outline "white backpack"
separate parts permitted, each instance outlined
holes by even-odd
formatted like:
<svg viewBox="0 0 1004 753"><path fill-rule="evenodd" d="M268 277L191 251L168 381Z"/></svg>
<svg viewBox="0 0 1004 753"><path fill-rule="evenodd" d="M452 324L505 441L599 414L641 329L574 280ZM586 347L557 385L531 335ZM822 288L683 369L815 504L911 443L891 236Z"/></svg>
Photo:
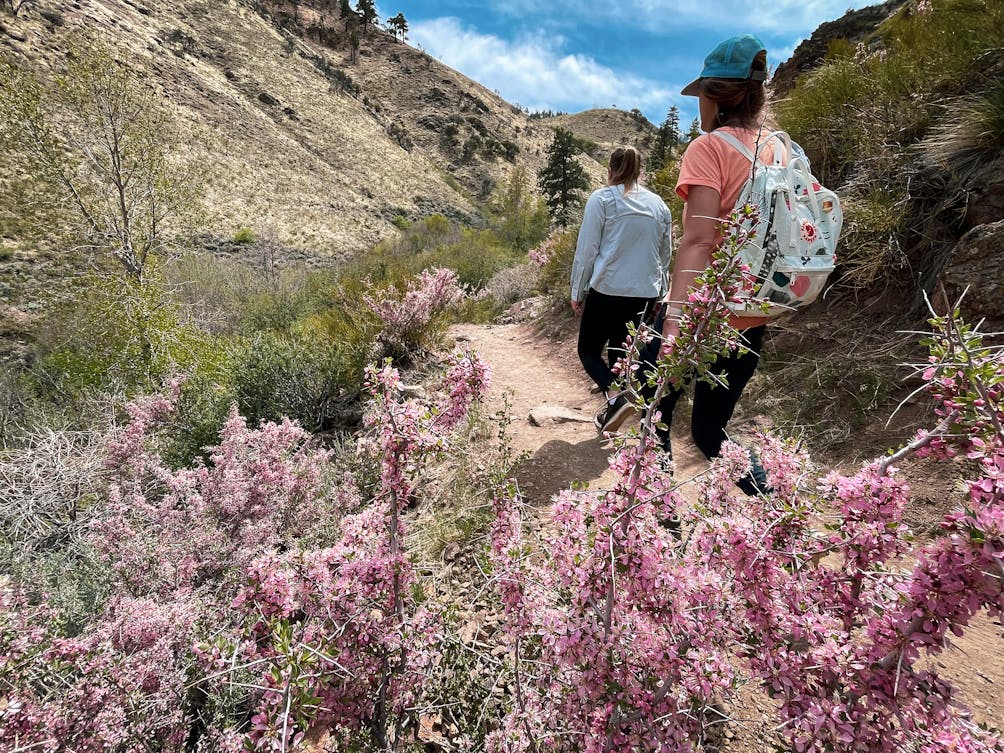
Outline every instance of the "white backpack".
<svg viewBox="0 0 1004 753"><path fill-rule="evenodd" d="M808 162L800 148L794 152L790 137L783 131L771 132L756 146L760 149L775 140L773 164L765 164L757 160L748 147L732 135L716 130L711 134L722 139L751 161L751 176L741 191L736 204L737 209L749 203L758 209L756 225L750 219L751 239L739 252L740 259L749 267L754 283L753 297L728 305L738 314L775 315L809 304L821 293L836 261L835 251L842 224L842 213L837 195L820 185L810 172Z"/></svg>

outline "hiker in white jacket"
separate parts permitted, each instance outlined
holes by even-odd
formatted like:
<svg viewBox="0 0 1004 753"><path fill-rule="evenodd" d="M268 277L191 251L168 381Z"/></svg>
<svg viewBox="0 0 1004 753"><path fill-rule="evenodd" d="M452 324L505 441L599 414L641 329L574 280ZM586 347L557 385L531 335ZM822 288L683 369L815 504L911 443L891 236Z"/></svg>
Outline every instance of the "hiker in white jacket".
<svg viewBox="0 0 1004 753"><path fill-rule="evenodd" d="M605 394L607 400L593 421L600 432L615 431L632 411L632 405L622 393L611 394L611 388L617 377L611 369L623 354L629 323L639 324L645 311L668 292L669 269L672 255L671 214L662 198L638 184L641 171L641 156L632 146L615 149L610 158L607 186L592 193L586 204L571 273L571 307L581 318L578 342L578 354L585 370ZM603 359L604 346L608 357Z"/></svg>

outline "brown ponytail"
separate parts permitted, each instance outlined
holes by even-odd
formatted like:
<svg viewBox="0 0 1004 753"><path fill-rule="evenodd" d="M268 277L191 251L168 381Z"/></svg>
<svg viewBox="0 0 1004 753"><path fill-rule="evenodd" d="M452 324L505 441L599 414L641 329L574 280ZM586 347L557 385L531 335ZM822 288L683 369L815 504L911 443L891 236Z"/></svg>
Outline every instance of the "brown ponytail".
<svg viewBox="0 0 1004 753"><path fill-rule="evenodd" d="M609 174L608 185L623 185L625 193L632 188L637 182L641 172L641 158L639 152L632 146L616 148L611 155L609 165Z"/></svg>
<svg viewBox="0 0 1004 753"><path fill-rule="evenodd" d="M766 102L766 94L764 82L751 79L747 80L707 78L700 80L700 91L709 99L718 105L719 111L714 128L727 125L749 128L755 127ZM752 62L751 73L759 71L766 73L766 51L760 51Z"/></svg>

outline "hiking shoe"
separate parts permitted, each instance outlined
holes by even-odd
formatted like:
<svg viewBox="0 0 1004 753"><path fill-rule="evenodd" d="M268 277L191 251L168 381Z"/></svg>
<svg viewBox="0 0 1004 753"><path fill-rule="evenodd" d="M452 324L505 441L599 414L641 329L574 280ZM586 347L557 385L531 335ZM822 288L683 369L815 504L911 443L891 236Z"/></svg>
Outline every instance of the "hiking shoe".
<svg viewBox="0 0 1004 753"><path fill-rule="evenodd" d="M773 493L773 488L768 484L766 472L755 453L750 453L751 457L751 469L749 473L736 481L736 486L742 491L749 496L766 495Z"/></svg>
<svg viewBox="0 0 1004 753"><path fill-rule="evenodd" d="M600 434L616 431L624 422L633 410L633 405L624 393L620 393L607 401L594 418L594 424Z"/></svg>
<svg viewBox="0 0 1004 753"><path fill-rule="evenodd" d="M658 468L672 478L675 473L675 465L671 448L667 442L660 451L656 452L656 463Z"/></svg>

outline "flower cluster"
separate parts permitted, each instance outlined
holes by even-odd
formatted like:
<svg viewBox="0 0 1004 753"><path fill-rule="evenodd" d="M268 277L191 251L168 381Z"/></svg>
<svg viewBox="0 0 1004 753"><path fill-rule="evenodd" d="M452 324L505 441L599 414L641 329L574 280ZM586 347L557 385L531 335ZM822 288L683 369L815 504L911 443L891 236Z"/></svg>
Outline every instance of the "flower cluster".
<svg viewBox="0 0 1004 753"><path fill-rule="evenodd" d="M56 617L43 606L31 608L11 586L3 586L0 595L0 743L5 750L76 750L84 753L151 748L181 750L188 736L191 722L185 704L181 703L192 666L191 649L197 612L196 604L179 600L166 603L143 597L116 596L107 604L100 621L76 639L59 636Z"/></svg>
<svg viewBox="0 0 1004 753"><path fill-rule="evenodd" d="M447 310L464 300L465 293L454 271L440 268L432 270L425 270L416 278L408 282L403 293L393 286L384 289L374 290L363 296L364 302L379 318L383 326L382 338L385 348L393 355L403 357L412 351L422 348L434 332L437 319Z"/></svg>
<svg viewBox="0 0 1004 753"><path fill-rule="evenodd" d="M449 430L455 427L468 411L471 401L478 399L484 395L491 383L491 368L473 353L456 353L451 356L444 380L444 388L448 391L449 397L446 405L436 418L436 426L441 429Z"/></svg>
<svg viewBox="0 0 1004 753"><path fill-rule="evenodd" d="M254 558L264 552L287 545L302 532L302 520L316 520L323 514L322 475L330 453L310 447L309 434L289 420L251 430L234 408L223 425L220 444L210 451L210 463L176 471L163 468L159 457L148 450L149 411L141 408L151 402L145 399L131 409L135 420L111 441L110 461L116 464L105 511L93 525L92 545L109 565L118 584L133 593L169 594L175 591L192 591L201 585L239 577Z"/></svg>
<svg viewBox="0 0 1004 753"><path fill-rule="evenodd" d="M537 246L528 251L528 259L535 265L540 268L544 268L552 258L556 250L558 241L558 237L557 233L551 233L548 237Z"/></svg>

